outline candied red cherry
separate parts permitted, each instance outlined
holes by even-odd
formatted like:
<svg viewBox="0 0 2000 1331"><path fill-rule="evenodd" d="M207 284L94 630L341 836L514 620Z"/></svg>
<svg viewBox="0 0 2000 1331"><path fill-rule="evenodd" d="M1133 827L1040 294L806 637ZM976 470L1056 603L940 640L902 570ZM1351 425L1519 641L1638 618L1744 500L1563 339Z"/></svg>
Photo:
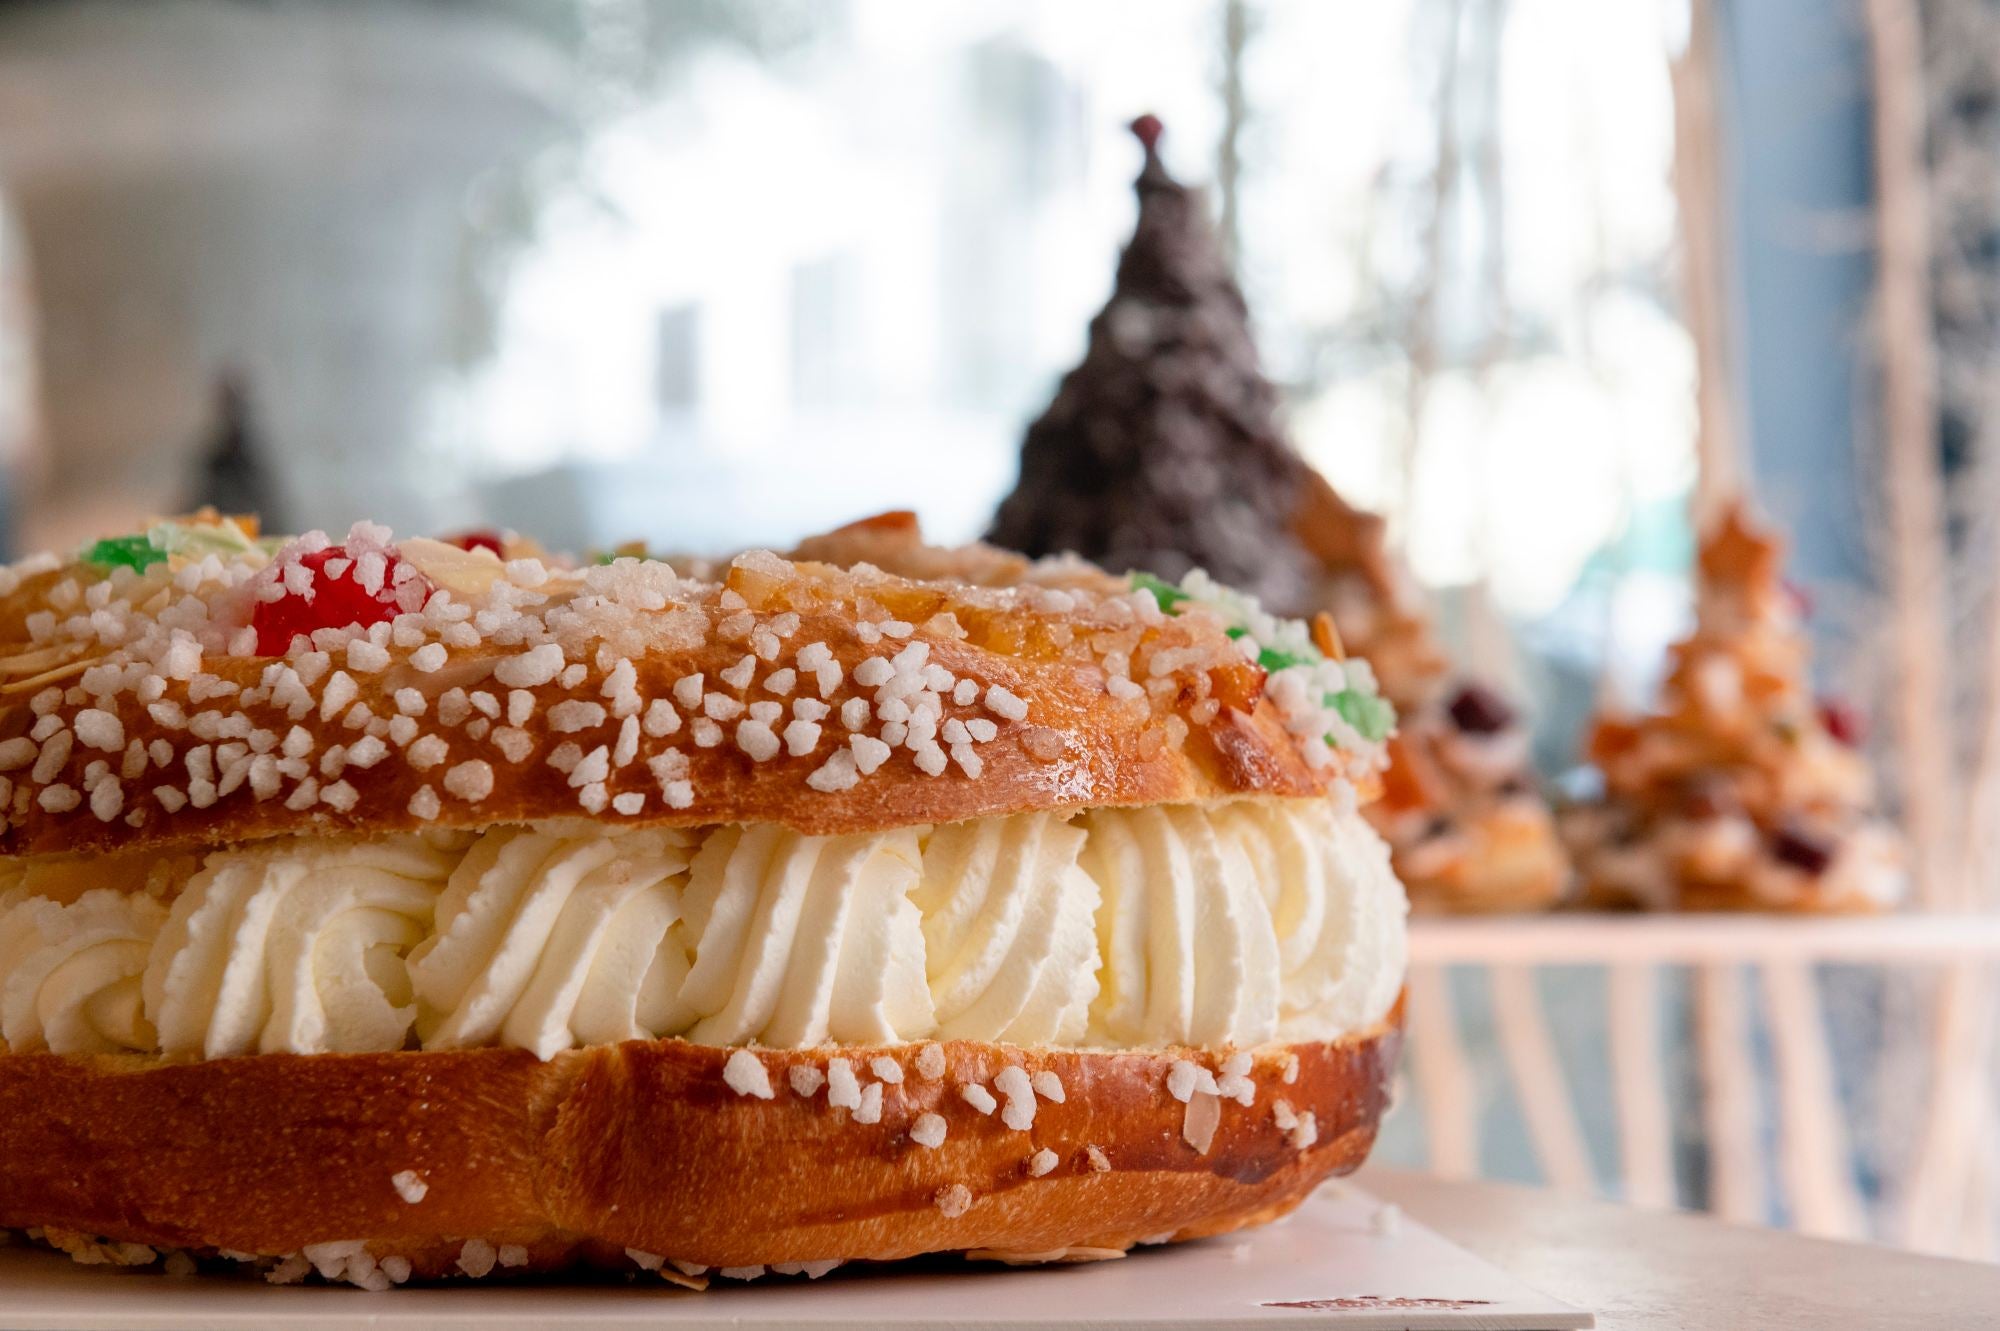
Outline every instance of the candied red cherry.
<svg viewBox="0 0 2000 1331"><path fill-rule="evenodd" d="M392 618L401 611L396 598L396 572L402 561L386 550L381 585L371 592L357 580L355 562L344 547L336 546L300 557L297 562L310 572L310 596L289 589L278 600L258 602L252 616L260 656L284 656L295 637L328 628L366 627ZM327 565L336 564L337 576L328 572Z"/></svg>
<svg viewBox="0 0 2000 1331"><path fill-rule="evenodd" d="M1831 737L1847 747L1858 748L1865 741L1867 730L1866 719L1860 709L1851 703L1839 698L1827 698L1819 702L1819 718Z"/></svg>
<svg viewBox="0 0 2000 1331"><path fill-rule="evenodd" d="M1515 712L1508 702L1493 690L1473 681L1465 685L1448 705L1447 710L1453 722L1461 732L1476 735L1492 735L1503 731L1515 724Z"/></svg>
<svg viewBox="0 0 2000 1331"><path fill-rule="evenodd" d="M479 529L466 531L443 538L445 543L467 551L486 550L501 558L505 559L505 543L503 534L493 529Z"/></svg>
<svg viewBox="0 0 2000 1331"><path fill-rule="evenodd" d="M1794 867L1811 876L1823 874L1833 863L1837 849L1830 841L1810 830L1799 826L1786 826L1776 831L1769 840L1769 850L1772 857L1780 862Z"/></svg>

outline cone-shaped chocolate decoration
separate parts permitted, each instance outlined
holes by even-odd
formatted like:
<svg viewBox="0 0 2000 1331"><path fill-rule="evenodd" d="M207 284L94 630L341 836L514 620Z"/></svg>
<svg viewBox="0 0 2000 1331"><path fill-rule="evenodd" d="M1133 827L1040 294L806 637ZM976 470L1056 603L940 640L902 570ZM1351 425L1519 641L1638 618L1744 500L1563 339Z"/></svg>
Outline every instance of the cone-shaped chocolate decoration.
<svg viewBox="0 0 2000 1331"><path fill-rule="evenodd" d="M1199 194L1173 180L1158 157L1159 121L1146 115L1131 126L1145 148L1136 231L1121 256L1112 297L1092 322L1085 360L1066 376L1054 401L1027 432L1017 488L1000 507L988 540L1035 556L1074 552L1115 571L1137 569L1175 580L1197 566L1288 614L1307 610L1314 573L1310 557L1285 535L1297 504L1304 465L1277 430L1277 393L1260 371L1243 298L1228 269Z"/></svg>
<svg viewBox="0 0 2000 1331"><path fill-rule="evenodd" d="M1656 711L1642 717L1603 716L1592 730L1589 755L1604 776L1604 800L1566 812L1564 826L1589 897L1598 903L1656 908L1839 911L1882 909L1903 894L1905 875L1898 840L1874 815L1871 774L1854 746L1858 724L1844 708L1816 703L1807 679L1807 642L1781 572L1782 544L1738 506L1703 535L1697 571L1697 625L1678 647Z"/></svg>
<svg viewBox="0 0 2000 1331"><path fill-rule="evenodd" d="M1347 504L1287 443L1276 422L1277 392L1260 372L1244 303L1206 218L1201 196L1174 182L1157 158L1158 120L1144 116L1131 127L1145 148L1136 231L1121 257L1113 296L1091 325L1088 351L1024 441L1019 484L1001 508L988 539L1037 556L1073 551L1113 570L1140 570L1175 580L1196 566L1290 616L1329 612L1348 651L1369 661L1401 715L1383 795L1366 813L1391 846L1397 868L1419 909L1489 911L1545 907L1566 888L1568 867L1528 766L1528 736L1512 709L1486 691L1470 686L1455 695L1425 599L1389 548L1384 520Z"/></svg>
<svg viewBox="0 0 2000 1331"><path fill-rule="evenodd" d="M257 514L269 529L286 530L274 482L264 464L263 451L254 426L248 390L242 378L232 373L219 378L215 387L216 423L195 480L191 500L182 507L190 513L208 506L223 514Z"/></svg>

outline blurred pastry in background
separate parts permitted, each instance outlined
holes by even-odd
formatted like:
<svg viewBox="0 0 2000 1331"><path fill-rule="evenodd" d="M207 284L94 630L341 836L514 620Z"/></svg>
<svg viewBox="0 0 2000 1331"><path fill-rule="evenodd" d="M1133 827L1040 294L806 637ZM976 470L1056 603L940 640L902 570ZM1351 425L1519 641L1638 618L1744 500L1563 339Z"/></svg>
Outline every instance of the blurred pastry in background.
<svg viewBox="0 0 2000 1331"><path fill-rule="evenodd" d="M1034 557L1075 554L1107 568L1139 570L1174 584L1195 569L1253 594L1274 613L1302 618L1327 611L1348 654L1368 663L1401 717L1383 797L1368 814L1389 841L1416 910L1523 910L1549 906L1569 885L1566 858L1529 763L1529 737L1513 706L1484 685L1454 683L1422 592L1389 551L1384 519L1349 505L1290 445L1278 424L1279 393L1261 371L1244 300L1210 226L1203 196L1172 179L1158 158L1159 121L1144 116L1132 125L1145 150L1134 235L1120 257L1113 294L1091 324L1087 352L1024 439L1019 480L998 511L987 540Z"/></svg>
<svg viewBox="0 0 2000 1331"><path fill-rule="evenodd" d="M1606 712L1591 729L1586 755L1603 777L1602 799L1566 811L1562 822L1590 904L1660 909L1847 912L1884 910L1905 894L1907 877L1901 845L1890 827L1875 814L1872 775L1858 748L1861 725L1850 707L1816 701L1809 682L1809 651L1795 592L1782 581L1782 543L1739 504L1703 532L1698 559L1695 630L1677 647L1655 711L1636 717Z"/></svg>
<svg viewBox="0 0 2000 1331"><path fill-rule="evenodd" d="M1367 809L1368 817L1389 844L1416 911L1466 913L1535 910L1553 905L1569 887L1570 867L1532 767L1532 738L1520 710L1496 689L1482 682L1455 677L1420 588L1388 548L1385 520L1348 504L1318 473L1307 467L1291 529L1293 538L1313 556L1320 575L1313 597L1330 612L1348 651L1372 663L1383 692L1401 717L1397 733L1391 737L1383 797Z"/></svg>

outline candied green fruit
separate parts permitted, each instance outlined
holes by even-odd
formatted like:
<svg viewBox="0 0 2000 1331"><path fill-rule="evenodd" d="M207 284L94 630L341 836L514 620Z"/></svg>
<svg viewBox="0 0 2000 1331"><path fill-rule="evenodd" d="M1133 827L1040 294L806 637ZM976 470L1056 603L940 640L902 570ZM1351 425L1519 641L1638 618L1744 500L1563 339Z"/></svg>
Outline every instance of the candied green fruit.
<svg viewBox="0 0 2000 1331"><path fill-rule="evenodd" d="M142 572L154 564L166 561L168 553L156 545L148 533L137 534L103 539L88 547L83 556L86 562L106 567L126 567Z"/></svg>
<svg viewBox="0 0 2000 1331"><path fill-rule="evenodd" d="M1366 739L1372 742L1379 742L1387 738L1394 726L1396 718L1394 707L1383 698L1349 687L1331 696L1330 703L1343 719Z"/></svg>
<svg viewBox="0 0 2000 1331"><path fill-rule="evenodd" d="M1191 599L1189 594L1163 579L1149 573L1139 572L1132 575L1133 588L1150 592L1162 611L1171 611L1178 605Z"/></svg>

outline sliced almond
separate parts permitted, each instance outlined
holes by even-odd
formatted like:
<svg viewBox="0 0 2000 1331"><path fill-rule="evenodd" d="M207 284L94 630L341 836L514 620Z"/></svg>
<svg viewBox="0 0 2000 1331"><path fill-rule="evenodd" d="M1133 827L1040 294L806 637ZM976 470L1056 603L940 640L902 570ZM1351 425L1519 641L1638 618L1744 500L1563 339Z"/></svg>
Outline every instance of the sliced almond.
<svg viewBox="0 0 2000 1331"><path fill-rule="evenodd" d="M74 662L25 679L17 680L0 686L0 694L11 695L37 691L41 688L58 681L80 675L105 658L95 657Z"/></svg>
<svg viewBox="0 0 2000 1331"><path fill-rule="evenodd" d="M1043 1250L973 1249L965 1251L966 1260L992 1262L1015 1266L1058 1264L1073 1264L1121 1259L1128 1255L1124 1248L1079 1245Z"/></svg>
<svg viewBox="0 0 2000 1331"><path fill-rule="evenodd" d="M0 674L11 675L37 674L67 663L88 649L85 643L72 642L51 645L0 657Z"/></svg>
<svg viewBox="0 0 2000 1331"><path fill-rule="evenodd" d="M429 538L413 538L399 542L397 556L418 570L432 583L447 590L457 599L476 600L484 597L504 572L504 565L493 552L484 548L468 550Z"/></svg>
<svg viewBox="0 0 2000 1331"><path fill-rule="evenodd" d="M1326 611L1319 611L1313 618L1311 628L1313 642L1330 660L1345 661L1344 645L1334 621Z"/></svg>

